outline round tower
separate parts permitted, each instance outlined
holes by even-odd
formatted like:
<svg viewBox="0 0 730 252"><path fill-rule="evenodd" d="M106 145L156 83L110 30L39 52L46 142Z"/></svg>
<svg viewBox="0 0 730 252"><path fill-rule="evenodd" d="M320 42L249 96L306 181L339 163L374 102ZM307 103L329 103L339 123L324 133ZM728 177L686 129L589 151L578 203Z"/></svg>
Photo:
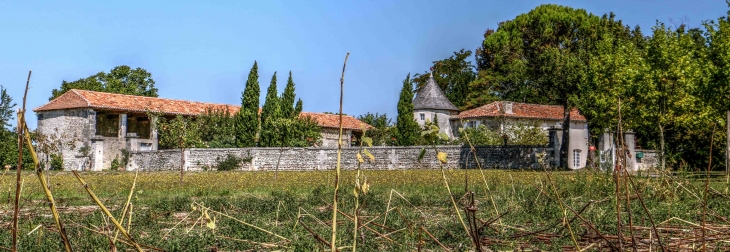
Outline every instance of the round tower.
<svg viewBox="0 0 730 252"><path fill-rule="evenodd" d="M459 109L452 103L448 99L436 83L433 77L433 73L432 72L425 85L418 91L413 101L414 111L414 117L420 126L422 126L428 121L432 122L436 120L441 132L446 133L451 139L456 134L452 131L456 127L452 127L451 116L458 115Z"/></svg>

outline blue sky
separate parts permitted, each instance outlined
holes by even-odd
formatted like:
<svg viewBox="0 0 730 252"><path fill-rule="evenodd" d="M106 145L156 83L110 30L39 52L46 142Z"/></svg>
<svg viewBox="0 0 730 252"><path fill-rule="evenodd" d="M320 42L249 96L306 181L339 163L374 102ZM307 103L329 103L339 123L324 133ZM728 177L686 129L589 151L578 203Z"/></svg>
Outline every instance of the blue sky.
<svg viewBox="0 0 730 252"><path fill-rule="evenodd" d="M19 104L22 98L22 90L28 71L33 70L27 106L29 110L47 102L52 89L60 86L62 80L73 81L121 65L144 68L152 73L161 97L220 103L239 104L247 75L254 61L258 61L262 102L272 74L278 70L279 92L283 90L288 72L293 71L297 94L304 102L304 110L314 112L337 111L339 98L339 79L345 54L350 52L345 79L344 113L357 116L368 112L387 113L390 118L396 117L396 105L402 81L408 73L421 73L429 69L432 61L445 58L462 48L473 50L480 45L484 31L544 3L555 3L583 9L598 15L611 12L630 26L640 25L647 34L657 20L670 24L684 22L693 27L700 26L702 21L725 16L729 7L723 0L651 1L417 1L293 1L170 1L2 1L0 5L0 82ZM36 120L29 120L29 126L35 128Z"/></svg>

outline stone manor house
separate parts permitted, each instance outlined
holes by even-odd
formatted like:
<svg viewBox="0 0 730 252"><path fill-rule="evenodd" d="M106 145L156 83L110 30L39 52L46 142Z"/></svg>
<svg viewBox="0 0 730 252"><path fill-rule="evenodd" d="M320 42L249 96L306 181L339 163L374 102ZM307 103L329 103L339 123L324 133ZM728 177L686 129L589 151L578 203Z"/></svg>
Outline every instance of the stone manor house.
<svg viewBox="0 0 730 252"><path fill-rule="evenodd" d="M483 125L492 130L499 129L509 131L508 127L517 123L537 122L544 131L553 130L557 141L562 141L562 127L564 110L562 106L530 104L505 101L497 101L469 110L461 111L452 103L448 99L431 76L426 83L417 93L413 102L415 120L422 126L428 121L432 122L436 119L442 132L446 133L450 138L459 138L458 129L462 127L476 127ZM590 138L587 119L576 109L571 109L571 113L569 159L568 167L572 169L582 168L586 166Z"/></svg>
<svg viewBox="0 0 730 252"><path fill-rule="evenodd" d="M68 170L101 170L110 167L112 160L123 155L122 150L133 152L158 150L158 134L146 112L151 111L161 113L164 117L172 118L177 115L190 116L198 116L210 109L227 111L232 114L239 112L240 106L138 96L117 94L72 89L48 103L32 110L37 114L37 129L40 134L53 135L60 140L59 151L63 158L63 169ZM309 116L321 126L322 147L336 147L339 133L339 116L334 114L302 112L300 116ZM344 146L350 146L353 140L360 137L363 129L373 127L351 116L343 116L343 136Z"/></svg>

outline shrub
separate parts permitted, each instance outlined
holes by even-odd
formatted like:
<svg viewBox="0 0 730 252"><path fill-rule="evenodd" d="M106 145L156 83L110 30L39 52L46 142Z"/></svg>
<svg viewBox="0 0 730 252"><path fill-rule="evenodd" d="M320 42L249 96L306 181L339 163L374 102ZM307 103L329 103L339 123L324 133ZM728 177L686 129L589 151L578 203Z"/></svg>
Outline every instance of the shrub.
<svg viewBox="0 0 730 252"><path fill-rule="evenodd" d="M118 157L118 156L112 160L110 168L111 170L116 171L121 167L121 163Z"/></svg>
<svg viewBox="0 0 730 252"><path fill-rule="evenodd" d="M63 158L61 155L57 154L51 154L51 158L50 167L51 170L63 170Z"/></svg>
<svg viewBox="0 0 730 252"><path fill-rule="evenodd" d="M226 158L222 160L219 158L216 159L217 162L215 166L218 171L229 171L238 169L244 160L243 158L239 158L232 154L227 154Z"/></svg>

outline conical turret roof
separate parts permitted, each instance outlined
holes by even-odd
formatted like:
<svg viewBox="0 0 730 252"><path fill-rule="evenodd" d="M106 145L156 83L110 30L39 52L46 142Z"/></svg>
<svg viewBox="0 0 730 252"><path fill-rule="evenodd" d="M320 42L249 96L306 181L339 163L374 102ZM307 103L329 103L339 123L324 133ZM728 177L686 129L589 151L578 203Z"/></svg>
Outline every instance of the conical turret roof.
<svg viewBox="0 0 730 252"><path fill-rule="evenodd" d="M413 105L415 110L422 109L436 109L441 110L460 111L453 103L451 103L448 99L443 92L436 83L433 77L432 73L425 85L420 89L416 95L415 99L413 101Z"/></svg>

